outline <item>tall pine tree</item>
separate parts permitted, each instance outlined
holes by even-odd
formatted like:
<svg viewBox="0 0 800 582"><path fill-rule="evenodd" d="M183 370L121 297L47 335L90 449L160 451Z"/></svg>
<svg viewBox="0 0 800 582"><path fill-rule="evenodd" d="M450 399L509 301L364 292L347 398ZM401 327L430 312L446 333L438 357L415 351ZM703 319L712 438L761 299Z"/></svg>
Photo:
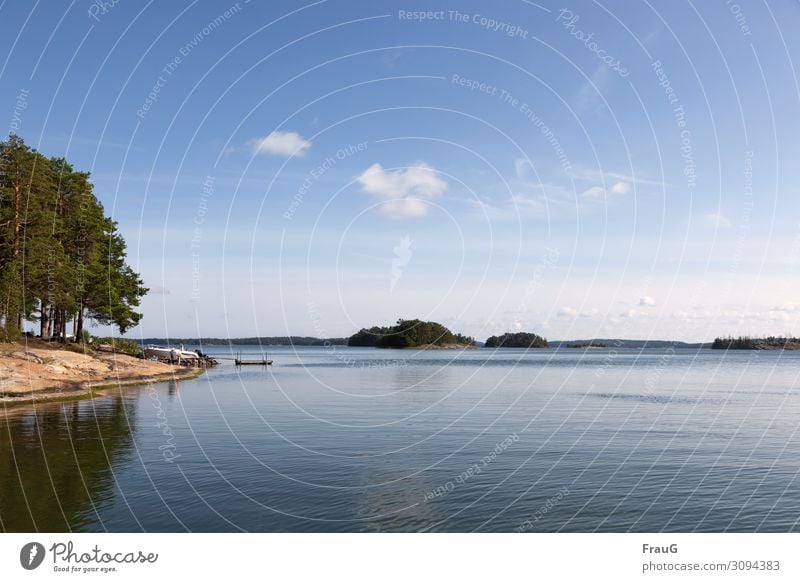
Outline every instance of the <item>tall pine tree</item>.
<svg viewBox="0 0 800 582"><path fill-rule="evenodd" d="M105 215L103 207L94 194L88 173L76 172L64 158L49 159L27 146L21 138L11 135L6 142L0 142L0 327L6 340L18 337L25 321L38 321L41 337L67 338L69 322L73 322L72 331L77 341L81 340L86 318L101 324L114 325L123 333L138 323L142 316L136 310L147 291L140 277L126 262L126 246L115 222Z"/></svg>

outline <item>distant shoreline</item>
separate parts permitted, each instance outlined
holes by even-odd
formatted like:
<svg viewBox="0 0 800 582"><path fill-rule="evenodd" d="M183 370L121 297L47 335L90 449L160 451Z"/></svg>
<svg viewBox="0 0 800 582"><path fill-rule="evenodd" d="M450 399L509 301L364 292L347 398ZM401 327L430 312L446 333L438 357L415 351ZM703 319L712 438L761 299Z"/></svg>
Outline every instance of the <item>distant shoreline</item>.
<svg viewBox="0 0 800 582"><path fill-rule="evenodd" d="M273 336L257 338L248 337L244 338L160 338L130 339L142 344L171 345L226 346L257 346L261 347L280 346L311 347L328 347L332 346L347 347L348 338L320 338L305 336ZM605 339L591 339L561 340L549 341L549 348L563 348L571 346L591 344L595 347L603 348L600 344L605 344L605 349L624 348L686 348L690 349L699 348L711 348L711 342L702 342L692 343L669 340L649 340ZM475 347L482 348L483 342L477 342ZM350 346L354 347L371 347L369 346Z"/></svg>

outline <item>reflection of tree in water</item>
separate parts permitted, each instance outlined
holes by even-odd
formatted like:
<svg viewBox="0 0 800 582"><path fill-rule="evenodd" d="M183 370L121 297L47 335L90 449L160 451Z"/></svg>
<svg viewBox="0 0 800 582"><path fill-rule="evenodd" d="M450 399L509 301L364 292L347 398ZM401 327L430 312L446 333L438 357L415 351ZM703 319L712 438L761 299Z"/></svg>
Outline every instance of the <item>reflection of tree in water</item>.
<svg viewBox="0 0 800 582"><path fill-rule="evenodd" d="M129 422L127 415L135 415L134 403L118 397L37 407L37 411L9 415L7 419L0 418L0 531L39 531L54 532L80 530L87 523L95 522L94 504L111 496L114 485L111 469L131 448L133 419Z"/></svg>

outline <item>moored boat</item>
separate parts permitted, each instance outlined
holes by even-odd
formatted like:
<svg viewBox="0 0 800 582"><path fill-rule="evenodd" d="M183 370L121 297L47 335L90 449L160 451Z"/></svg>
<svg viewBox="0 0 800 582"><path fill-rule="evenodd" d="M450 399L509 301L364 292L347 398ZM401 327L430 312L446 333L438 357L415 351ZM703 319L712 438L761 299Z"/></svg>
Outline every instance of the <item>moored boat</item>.
<svg viewBox="0 0 800 582"><path fill-rule="evenodd" d="M183 345L178 348L153 345L149 345L144 348L145 357L149 359L156 358L154 359L164 360L164 359L172 361L183 360L197 359L199 358L198 354L192 351L185 350Z"/></svg>

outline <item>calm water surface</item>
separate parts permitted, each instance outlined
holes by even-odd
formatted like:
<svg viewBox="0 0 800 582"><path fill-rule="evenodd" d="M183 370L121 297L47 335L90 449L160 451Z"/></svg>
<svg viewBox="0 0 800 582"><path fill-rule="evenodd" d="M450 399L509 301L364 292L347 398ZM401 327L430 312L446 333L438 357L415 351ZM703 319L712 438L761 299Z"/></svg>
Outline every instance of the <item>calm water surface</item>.
<svg viewBox="0 0 800 582"><path fill-rule="evenodd" d="M0 529L8 531L712 531L794 531L800 519L799 353L635 350L546 350L394 351L348 348L271 348L268 355L276 362L272 368L219 366L196 380L122 389L98 399L0 411Z"/></svg>

